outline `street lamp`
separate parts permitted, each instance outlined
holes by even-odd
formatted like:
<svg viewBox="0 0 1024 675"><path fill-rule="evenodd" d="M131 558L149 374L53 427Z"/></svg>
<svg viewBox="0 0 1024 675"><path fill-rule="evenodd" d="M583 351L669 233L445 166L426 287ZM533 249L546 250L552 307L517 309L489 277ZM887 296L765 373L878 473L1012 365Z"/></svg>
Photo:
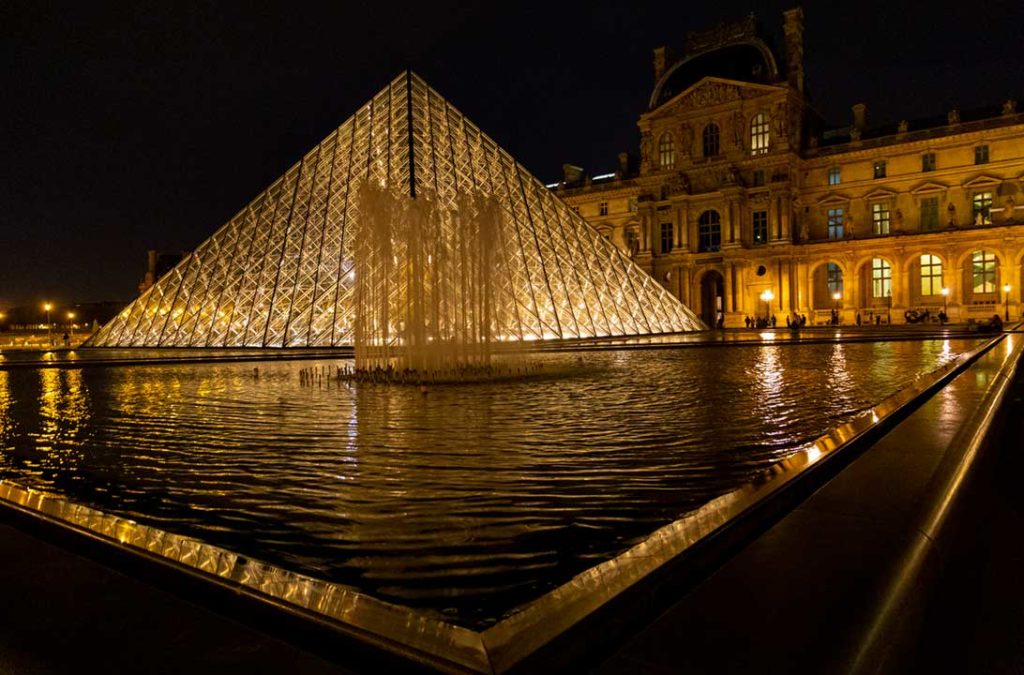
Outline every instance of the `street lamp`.
<svg viewBox="0 0 1024 675"><path fill-rule="evenodd" d="M832 299L834 300L835 306L834 304L835 320L837 326L839 322L839 305L841 297L841 293L837 292L832 293Z"/></svg>
<svg viewBox="0 0 1024 675"><path fill-rule="evenodd" d="M766 306L766 323L770 323L770 304L775 297L773 292L771 289L767 289L760 294L760 299L765 302Z"/></svg>
<svg viewBox="0 0 1024 675"><path fill-rule="evenodd" d="M943 316L945 317L943 323L945 323L945 320L948 320L948 297L950 292L947 287L944 287L940 290L944 300Z"/></svg>
<svg viewBox="0 0 1024 675"><path fill-rule="evenodd" d="M1005 311L1005 321L1008 322L1009 320L1008 303L1009 297L1009 293L1011 289L1011 285L1008 283L1003 286L1004 295Z"/></svg>
<svg viewBox="0 0 1024 675"><path fill-rule="evenodd" d="M67 314L68 321L70 325L70 334L69 347L73 343L74 333L74 323L73 321L75 317L75 313L73 311L69 311Z"/></svg>
<svg viewBox="0 0 1024 675"><path fill-rule="evenodd" d="M46 312L47 321L48 337L48 344L52 347L52 330L50 320L50 313L52 308L52 304L47 301L44 305L44 309Z"/></svg>

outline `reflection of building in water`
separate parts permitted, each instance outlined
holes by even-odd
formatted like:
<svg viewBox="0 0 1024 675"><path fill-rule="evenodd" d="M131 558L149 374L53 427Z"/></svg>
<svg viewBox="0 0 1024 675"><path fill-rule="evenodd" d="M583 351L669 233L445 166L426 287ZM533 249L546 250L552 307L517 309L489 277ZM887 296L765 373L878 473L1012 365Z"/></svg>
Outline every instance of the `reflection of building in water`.
<svg viewBox="0 0 1024 675"><path fill-rule="evenodd" d="M926 310L935 315L946 306L952 319L987 318L1004 309L1004 286L1009 284L1009 313L1020 313L1024 245L1024 116L1013 99L993 108L942 111L935 118L871 125L864 104L853 105L851 123L841 128L827 128L811 108L804 86L803 13L797 9L784 12L785 49L778 53L767 45L752 18L688 36L681 56L664 47L654 50L655 83L648 109L640 115L641 145L638 167L620 155L618 173L589 178L579 167L566 166L565 180L555 188L559 195L709 324L721 308L728 326L743 326L744 318L797 311L820 323L838 306L844 322L882 320L905 321L905 315ZM767 289L775 296L767 303L760 298Z"/></svg>

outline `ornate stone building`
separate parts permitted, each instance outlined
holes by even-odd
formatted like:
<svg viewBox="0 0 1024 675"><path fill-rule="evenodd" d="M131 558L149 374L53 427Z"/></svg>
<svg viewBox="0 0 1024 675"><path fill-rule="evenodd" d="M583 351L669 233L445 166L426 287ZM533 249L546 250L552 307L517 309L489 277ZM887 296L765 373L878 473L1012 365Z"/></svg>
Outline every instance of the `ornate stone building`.
<svg viewBox="0 0 1024 675"><path fill-rule="evenodd" d="M648 110L640 116L641 146L638 168L621 155L618 173L590 178L579 167L565 166L565 180L552 189L709 324L721 318L726 326L743 326L746 318L805 314L811 323L825 323L837 308L843 322L901 322L945 309L953 321L989 318L996 313L1020 316L1024 238L1024 117L1011 99L997 109L951 110L936 118L870 127L864 104L853 105L851 126L827 130L804 94L802 9L784 12L785 48L781 60L762 38L752 17L688 36L683 56L673 59L666 47L654 50L655 83Z"/></svg>

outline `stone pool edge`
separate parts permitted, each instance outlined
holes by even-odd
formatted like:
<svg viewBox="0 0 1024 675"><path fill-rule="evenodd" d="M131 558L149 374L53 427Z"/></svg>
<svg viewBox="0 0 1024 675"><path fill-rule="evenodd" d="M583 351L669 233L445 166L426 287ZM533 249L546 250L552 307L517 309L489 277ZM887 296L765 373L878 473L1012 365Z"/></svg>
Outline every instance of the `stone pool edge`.
<svg viewBox="0 0 1024 675"><path fill-rule="evenodd" d="M52 494L0 480L0 503L102 543L199 577L330 628L335 633L382 650L424 667L451 672L506 672L519 668L537 653L696 546L723 531L815 467L886 422L959 373L1002 339L1001 334L933 371L919 376L900 390L850 422L835 428L773 466L759 479L714 500L682 518L659 529L619 556L589 569L545 595L525 605L500 623L482 632L456 626L411 609L378 600L350 588L290 572L187 537L179 536L74 503Z"/></svg>

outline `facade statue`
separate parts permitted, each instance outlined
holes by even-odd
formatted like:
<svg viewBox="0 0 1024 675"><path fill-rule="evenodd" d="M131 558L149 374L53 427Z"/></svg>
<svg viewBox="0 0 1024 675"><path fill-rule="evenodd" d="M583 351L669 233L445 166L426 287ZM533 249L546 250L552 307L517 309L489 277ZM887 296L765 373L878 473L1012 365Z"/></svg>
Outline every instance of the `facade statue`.
<svg viewBox="0 0 1024 675"><path fill-rule="evenodd" d="M900 208L896 208L893 215L894 227L895 231L903 231L903 225L904 217Z"/></svg>
<svg viewBox="0 0 1024 675"><path fill-rule="evenodd" d="M908 123L906 119L899 121L897 132L901 134L907 133L908 129Z"/></svg>
<svg viewBox="0 0 1024 675"><path fill-rule="evenodd" d="M948 204L947 211L947 223L949 227L957 227L958 223L956 209L955 205L952 201Z"/></svg>
<svg viewBox="0 0 1024 675"><path fill-rule="evenodd" d="M1002 105L1002 115L1012 115L1016 113L1017 102L1012 99L1007 99Z"/></svg>
<svg viewBox="0 0 1024 675"><path fill-rule="evenodd" d="M960 119L960 114L959 109L955 108L947 113L947 121L949 125L959 124L961 120Z"/></svg>

